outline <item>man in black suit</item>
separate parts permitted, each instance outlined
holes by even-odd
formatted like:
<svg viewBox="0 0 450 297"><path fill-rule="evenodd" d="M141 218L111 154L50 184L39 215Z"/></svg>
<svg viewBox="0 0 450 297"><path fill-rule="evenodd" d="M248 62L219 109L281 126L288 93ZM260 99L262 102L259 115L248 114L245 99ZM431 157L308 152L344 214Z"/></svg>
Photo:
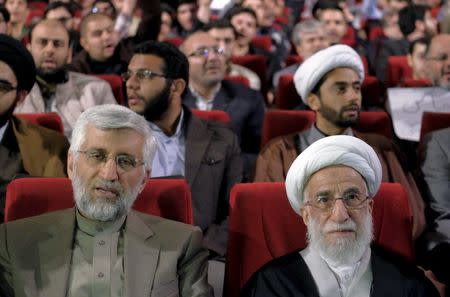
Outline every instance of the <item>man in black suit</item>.
<svg viewBox="0 0 450 297"><path fill-rule="evenodd" d="M206 32L197 32L188 37L182 45L182 49L189 61L189 87L183 99L184 104L191 108L203 110L222 110L228 113L231 119L231 127L237 135L240 143L244 164L244 175L247 179L252 176L254 163L260 147L261 132L264 115L264 99L260 93L242 85L223 80L225 73L225 58L223 49L219 47L217 42Z"/></svg>

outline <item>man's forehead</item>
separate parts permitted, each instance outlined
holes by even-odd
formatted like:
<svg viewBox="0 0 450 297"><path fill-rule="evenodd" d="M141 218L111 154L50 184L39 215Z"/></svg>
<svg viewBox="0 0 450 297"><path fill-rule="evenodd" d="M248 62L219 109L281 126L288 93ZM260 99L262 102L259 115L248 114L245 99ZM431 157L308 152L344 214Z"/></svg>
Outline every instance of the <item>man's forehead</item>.
<svg viewBox="0 0 450 297"><path fill-rule="evenodd" d="M58 40L64 40L68 41L69 39L69 35L66 29L57 25L59 26L52 26L47 24L45 25L38 25L34 30L32 34L32 41L36 39ZM59 21L58 24L60 24Z"/></svg>
<svg viewBox="0 0 450 297"><path fill-rule="evenodd" d="M215 46L218 44L216 40L206 32L202 33L195 34L186 40L186 44L187 48L195 50L196 49L203 47L208 47Z"/></svg>
<svg viewBox="0 0 450 297"><path fill-rule="evenodd" d="M144 69L155 70L159 70L163 67L164 63L164 61L161 57L151 54L135 54L130 61L128 68L128 69L133 70Z"/></svg>
<svg viewBox="0 0 450 297"><path fill-rule="evenodd" d="M450 51L450 45L449 47L450 41L450 34L446 34L444 35L440 35L433 38L430 45L430 52L446 52Z"/></svg>

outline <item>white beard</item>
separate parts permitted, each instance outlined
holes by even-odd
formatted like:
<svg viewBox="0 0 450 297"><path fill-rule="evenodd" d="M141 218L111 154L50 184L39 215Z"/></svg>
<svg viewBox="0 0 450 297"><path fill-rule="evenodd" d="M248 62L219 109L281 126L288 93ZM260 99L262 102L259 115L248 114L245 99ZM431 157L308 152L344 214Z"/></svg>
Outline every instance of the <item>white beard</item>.
<svg viewBox="0 0 450 297"><path fill-rule="evenodd" d="M327 223L322 227L311 217L308 223L308 231L307 235L309 244L313 250L318 251L319 255L330 265L336 267L347 265L352 265L359 261L368 247L369 247L373 236L373 227L371 214L369 213L364 219L361 225L358 226L353 220L349 219L349 221L343 224ZM337 238L334 242L330 243L325 237L326 232L339 229L356 230L355 234L355 238Z"/></svg>
<svg viewBox="0 0 450 297"><path fill-rule="evenodd" d="M76 171L76 167L74 167L72 179L72 183L76 205L79 210L86 216L91 219L101 221L112 221L128 213L130 210L140 191L140 187L136 187L136 189L132 189L126 193L118 181L114 182L103 180L98 180L94 181L95 185L107 188L113 189L119 193L117 198L114 200L106 199L97 197L95 198L90 197L88 186L80 177Z"/></svg>

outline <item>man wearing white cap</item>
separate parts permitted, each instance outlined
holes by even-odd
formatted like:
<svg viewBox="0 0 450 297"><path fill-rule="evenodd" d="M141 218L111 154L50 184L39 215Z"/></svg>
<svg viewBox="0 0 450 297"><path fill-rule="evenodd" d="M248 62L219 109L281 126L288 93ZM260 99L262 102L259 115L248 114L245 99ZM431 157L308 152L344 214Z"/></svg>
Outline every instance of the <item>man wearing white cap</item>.
<svg viewBox="0 0 450 297"><path fill-rule="evenodd" d="M318 140L300 154L290 168L286 178L286 191L291 206L302 218L307 227L308 245L306 249L294 252L271 261L255 273L244 287L241 296L262 296L266 297L277 296L319 296L323 297L334 296L438 296L437 292L421 271L398 260L394 262L386 257L386 252L371 246L372 234L372 214L373 198L379 189L382 178L382 167L375 151L363 141L354 137L343 135L337 135Z"/></svg>
<svg viewBox="0 0 450 297"><path fill-rule="evenodd" d="M344 45L335 45L318 52L303 62L294 75L295 86L304 103L317 113L314 125L306 130L276 138L267 144L259 154L256 165L255 181L284 181L288 170L292 163L299 154L312 144L318 140L331 135L345 135L354 136L368 143L376 152L382 164L382 180L386 182L400 182L407 190L413 215L413 235L416 239L424 229L425 223L423 200L414 181L411 176L404 168L397 157L397 151L391 140L381 135L355 131L352 127L358 120L362 101L361 86L364 79L364 68L360 57L351 47Z"/></svg>

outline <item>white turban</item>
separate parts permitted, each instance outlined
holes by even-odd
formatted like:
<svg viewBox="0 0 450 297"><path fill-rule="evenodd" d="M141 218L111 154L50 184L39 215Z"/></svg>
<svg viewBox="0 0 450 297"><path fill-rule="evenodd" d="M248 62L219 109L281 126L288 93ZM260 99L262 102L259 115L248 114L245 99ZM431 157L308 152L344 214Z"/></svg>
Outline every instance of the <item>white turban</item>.
<svg viewBox="0 0 450 297"><path fill-rule="evenodd" d="M308 105L307 98L310 93L323 76L334 69L342 67L348 67L354 69L357 73L362 84L364 77L364 69L362 61L357 52L347 45L338 44L319 51L304 61L294 74L294 80L295 88L305 104Z"/></svg>
<svg viewBox="0 0 450 297"><path fill-rule="evenodd" d="M298 156L291 166L287 174L285 185L289 202L294 210L300 215L300 209L304 201L304 189L311 176L316 172L326 167L337 165L343 165L354 169L363 177L367 185L370 197L374 197L380 187L382 176L382 171L381 164L377 155L370 145L355 137L344 135L336 135L323 138L313 143Z"/></svg>

